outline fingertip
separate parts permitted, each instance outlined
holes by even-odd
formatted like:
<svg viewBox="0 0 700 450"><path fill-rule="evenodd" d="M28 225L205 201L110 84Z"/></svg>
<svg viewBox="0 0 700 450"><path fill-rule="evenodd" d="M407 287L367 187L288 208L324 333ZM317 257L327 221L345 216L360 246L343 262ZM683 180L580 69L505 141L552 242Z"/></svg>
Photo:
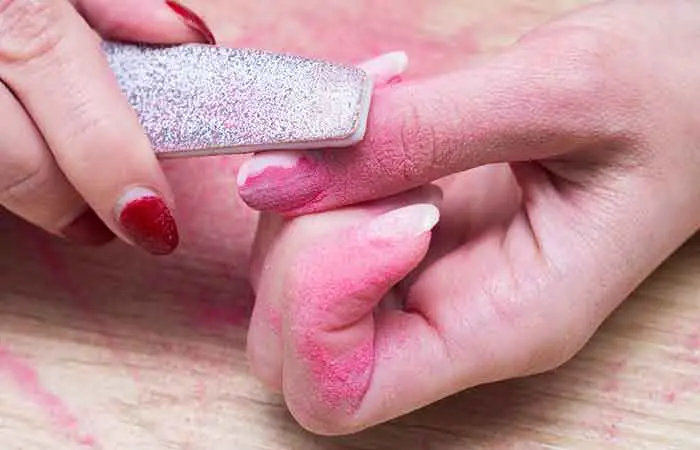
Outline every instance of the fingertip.
<svg viewBox="0 0 700 450"><path fill-rule="evenodd" d="M168 255L174 252L179 244L179 234L175 219L170 207L164 197L150 188L140 187L132 187L124 193L115 206L115 215L122 230L135 245L154 255Z"/></svg>
<svg viewBox="0 0 700 450"><path fill-rule="evenodd" d="M171 10L189 29L197 34L200 40L201 40L205 43L213 45L216 44L216 39L210 28L201 16L188 7L177 1L171 0L165 0L165 3Z"/></svg>
<svg viewBox="0 0 700 450"><path fill-rule="evenodd" d="M195 42L211 44L215 43L214 35L202 17L189 8L180 3L169 0L132 0L117 2L106 0L97 0L88 2L77 2L76 8L87 20L104 38L134 42L145 42L153 44L174 44L188 42Z"/></svg>
<svg viewBox="0 0 700 450"><path fill-rule="evenodd" d="M406 206L393 210L378 217L371 221L366 229L368 237L372 240L378 239L385 240L403 239L421 236L429 231L439 222L440 215L439 209L434 205L429 203L423 203Z"/></svg>

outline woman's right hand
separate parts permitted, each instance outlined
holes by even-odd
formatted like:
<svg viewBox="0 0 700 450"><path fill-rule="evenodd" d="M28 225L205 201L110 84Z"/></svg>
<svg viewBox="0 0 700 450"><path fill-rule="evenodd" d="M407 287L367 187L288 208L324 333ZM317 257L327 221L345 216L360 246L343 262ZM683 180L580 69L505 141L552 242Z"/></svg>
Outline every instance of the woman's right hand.
<svg viewBox="0 0 700 450"><path fill-rule="evenodd" d="M0 135L0 204L17 215L47 231L84 244L100 244L110 241L115 235L154 254L169 254L178 245L178 233L172 213L172 193L138 120L121 92L101 50L99 36L112 39L166 44L190 41L211 42L213 36L199 18L181 4L157 0L0 0L0 114L3 126Z"/></svg>

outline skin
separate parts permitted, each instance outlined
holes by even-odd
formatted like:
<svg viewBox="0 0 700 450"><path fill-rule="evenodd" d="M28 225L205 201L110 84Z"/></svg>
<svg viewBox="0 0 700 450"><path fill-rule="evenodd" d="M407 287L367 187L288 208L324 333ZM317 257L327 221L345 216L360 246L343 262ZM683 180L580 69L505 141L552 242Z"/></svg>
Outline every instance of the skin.
<svg viewBox="0 0 700 450"><path fill-rule="evenodd" d="M314 154L316 169L329 181L311 201L294 202L295 185L286 186L278 171L264 183L284 185L285 204L275 203L268 191L265 203L286 216L264 214L254 250L253 279L258 294L248 344L253 372L272 389L282 392L293 415L307 429L324 434L350 433L396 417L475 385L548 371L567 361L586 343L600 324L658 265L700 227L700 206L697 100L700 96L700 67L691 55L699 42L700 8L692 1L617 1L589 7L540 27L500 54L481 59L463 70L383 89L378 93L366 143L345 152ZM363 226L387 210L425 202L439 204L441 218L417 267L415 258L427 235L422 234L401 241L408 254L388 252L381 246L347 238L348 230ZM351 404L335 405L325 396L337 367L365 367L363 391L350 390ZM243 185L242 198L254 206ZM360 300L364 308L347 308ZM376 273L391 275L376 281ZM373 287L367 293L357 286Z"/></svg>
<svg viewBox="0 0 700 450"><path fill-rule="evenodd" d="M5 0L0 3L0 110L3 118L4 131L0 143L0 204L17 215L47 231L89 243L104 243L116 234L131 243L130 235L118 222L120 200L135 187L146 189L170 206L173 202L171 189L133 112L122 94L103 57L97 37L155 43L170 43L207 40L197 29L190 26L161 0L139 1L75 0L19 1ZM95 218L78 233L67 228L86 213Z"/></svg>

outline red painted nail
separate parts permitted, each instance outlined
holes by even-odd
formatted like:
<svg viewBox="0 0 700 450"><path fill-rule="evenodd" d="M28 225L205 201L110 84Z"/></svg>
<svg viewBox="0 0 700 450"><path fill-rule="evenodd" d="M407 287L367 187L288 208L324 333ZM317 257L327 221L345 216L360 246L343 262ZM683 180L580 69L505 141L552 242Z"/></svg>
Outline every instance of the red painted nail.
<svg viewBox="0 0 700 450"><path fill-rule="evenodd" d="M108 243L115 238L114 234L95 213L92 209L88 209L60 231L65 238L77 244L91 246L100 246Z"/></svg>
<svg viewBox="0 0 700 450"><path fill-rule="evenodd" d="M186 25L198 33L203 39L207 43L212 45L216 44L216 39L213 33L207 24L199 15L189 8L178 2L173 0L165 0L166 5L174 11Z"/></svg>
<svg viewBox="0 0 700 450"><path fill-rule="evenodd" d="M144 188L135 188L126 193L118 205L118 221L123 229L133 241L134 244L155 255L166 255L172 253L179 244L179 235L173 215L163 199L152 191Z"/></svg>

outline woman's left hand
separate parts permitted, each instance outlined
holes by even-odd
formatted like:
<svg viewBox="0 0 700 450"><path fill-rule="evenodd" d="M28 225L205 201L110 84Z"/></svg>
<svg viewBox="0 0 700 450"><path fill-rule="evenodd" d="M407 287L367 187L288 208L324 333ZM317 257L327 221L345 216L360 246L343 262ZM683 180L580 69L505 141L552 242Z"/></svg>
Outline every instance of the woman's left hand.
<svg viewBox="0 0 700 450"><path fill-rule="evenodd" d="M255 207L284 211L291 221L263 214L255 250L253 281L257 296L248 343L253 372L271 388L282 391L292 413L307 429L324 434L348 433L383 422L475 385L547 371L567 361L584 345L600 324L661 262L700 227L699 140L700 65L694 51L699 43L700 8L696 2L677 0L620 0L599 4L538 29L499 56L479 62L459 73L379 91L366 141L357 148L302 157L302 164L268 154L254 158L242 170L242 196ZM284 168L266 174L263 165L282 162ZM360 203L394 194L398 197Z"/></svg>

